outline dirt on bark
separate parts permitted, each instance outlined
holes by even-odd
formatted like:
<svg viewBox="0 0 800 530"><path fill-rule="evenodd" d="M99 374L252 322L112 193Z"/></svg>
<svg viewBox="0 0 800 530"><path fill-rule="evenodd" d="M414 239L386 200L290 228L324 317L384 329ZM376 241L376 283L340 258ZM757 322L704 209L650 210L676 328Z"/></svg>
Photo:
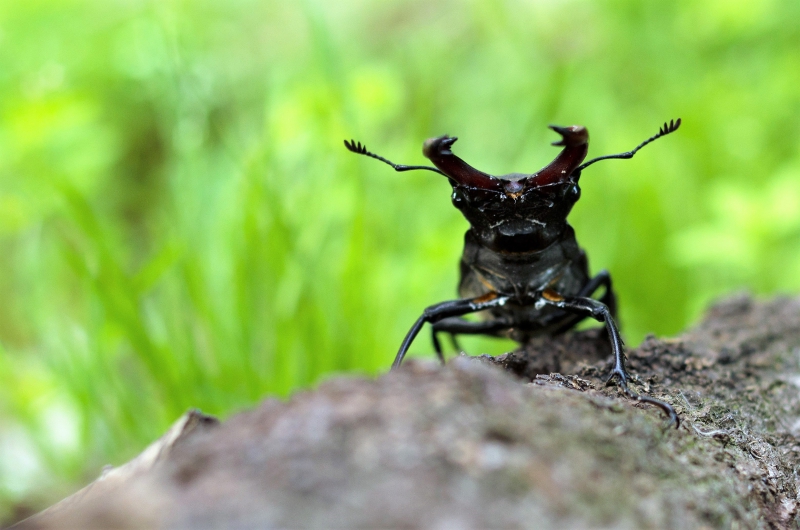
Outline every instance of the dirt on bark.
<svg viewBox="0 0 800 530"><path fill-rule="evenodd" d="M675 339L649 338L627 354L634 389L670 403L680 415L680 428L668 427L662 410L630 399L602 381L610 369L609 344L601 331L593 330L537 340L516 351L499 357L458 357L443 367L417 360L377 379L336 378L285 402L271 399L222 423L195 412L185 415L173 429L133 462L109 472L82 491L21 524L20 528L108 527L125 528L330 528L339 527L394 528L794 528L798 526L798 468L800 457L800 299L780 298L761 303L742 295L714 306L700 325Z"/></svg>

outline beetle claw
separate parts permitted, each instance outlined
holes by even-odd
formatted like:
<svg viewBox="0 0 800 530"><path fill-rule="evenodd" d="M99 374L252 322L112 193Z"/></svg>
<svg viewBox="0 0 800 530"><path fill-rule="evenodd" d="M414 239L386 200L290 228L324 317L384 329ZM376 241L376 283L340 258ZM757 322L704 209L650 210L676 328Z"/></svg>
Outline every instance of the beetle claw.
<svg viewBox="0 0 800 530"><path fill-rule="evenodd" d="M629 376L624 368L616 367L612 371L610 375L606 380L606 385L612 384L616 376L619 378L619 385L622 390L627 396L640 402L651 404L661 408L668 417L668 426L679 427L680 421L673 407L669 404L661 400L653 398L649 396L639 394L629 389L628 384Z"/></svg>

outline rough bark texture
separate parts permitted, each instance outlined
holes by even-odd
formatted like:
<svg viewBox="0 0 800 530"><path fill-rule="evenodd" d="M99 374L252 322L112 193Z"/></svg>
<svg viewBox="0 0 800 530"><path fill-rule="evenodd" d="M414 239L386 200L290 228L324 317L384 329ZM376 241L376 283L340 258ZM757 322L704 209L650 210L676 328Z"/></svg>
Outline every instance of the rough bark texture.
<svg viewBox="0 0 800 530"><path fill-rule="evenodd" d="M195 413L186 417L136 461L109 473L83 491L22 524L23 528L106 527L210 528L271 527L580 528L793 528L797 526L800 413L800 299L779 299L759 304L744 295L715 306L697 328L676 339L647 338L639 348L628 352L629 368L639 377L632 387L673 404L681 418L680 429L667 428L661 410L632 401L601 382L608 369L608 345L601 332L589 331L540 340L502 357L458 358L441 368L430 362L410 362L400 370L375 379L343 378L331 380L286 402L269 400L220 424Z"/></svg>

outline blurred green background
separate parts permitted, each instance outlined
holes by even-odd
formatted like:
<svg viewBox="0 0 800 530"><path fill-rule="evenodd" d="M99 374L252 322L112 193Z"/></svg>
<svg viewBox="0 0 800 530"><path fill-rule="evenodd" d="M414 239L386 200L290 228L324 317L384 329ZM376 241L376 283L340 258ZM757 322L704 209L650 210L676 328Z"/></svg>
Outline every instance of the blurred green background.
<svg viewBox="0 0 800 530"><path fill-rule="evenodd" d="M429 172L395 173L384 164L346 152L341 139L354 138L397 163L422 164L421 141L444 132L461 137L455 151L476 167L495 174L538 170L557 154L547 123L586 125L592 136L590 157L631 149L670 118L684 118L680 131L646 148L632 160L602 162L583 173L583 197L569 217L595 271L608 267L617 285L626 342L634 347L648 332L669 336L698 318L710 299L743 288L762 294L800 290L800 4L795 0L641 2L637 0L480 1L454 2L353 0L334 2L36 0L0 4L0 520L12 520L94 479L104 464L119 464L137 453L190 406L222 417L265 398L306 387L335 372L376 373L387 369L404 333L426 305L454 297L465 220L450 204L448 181ZM505 351L509 342L474 339L463 342L472 353ZM411 351L430 356L429 336L424 332Z"/></svg>

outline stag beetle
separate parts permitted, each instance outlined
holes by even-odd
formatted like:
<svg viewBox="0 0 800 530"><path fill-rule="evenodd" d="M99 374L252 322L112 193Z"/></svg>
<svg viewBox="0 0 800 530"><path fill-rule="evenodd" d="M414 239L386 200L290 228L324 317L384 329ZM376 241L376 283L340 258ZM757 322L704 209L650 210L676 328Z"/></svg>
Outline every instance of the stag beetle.
<svg viewBox="0 0 800 530"><path fill-rule="evenodd" d="M459 298L427 307L403 340L392 367L397 368L424 323L432 323L433 343L439 359L445 362L437 332L505 336L522 343L535 335L564 333L588 317L604 323L614 356L614 365L607 383L616 378L623 391L632 398L658 406L677 424L677 415L669 404L651 397L640 395L629 389L622 341L616 323L616 300L609 273L605 270L590 278L586 253L578 246L573 229L567 222L567 216L580 196L579 179L583 170L600 160L632 158L642 147L678 129L681 119L664 124L657 133L629 152L602 156L583 162L588 152L589 134L584 126L549 126L563 138L552 144L564 148L548 166L533 174L513 173L501 176L493 176L473 168L450 150L458 138L445 135L425 140L422 152L436 167L399 165L369 151L359 142L344 140L347 150L380 160L398 171L429 170L447 177L453 189L452 202L463 214L471 226L465 235L465 244L460 266ZM478 312L484 320L478 322L465 320L461 316ZM605 289L599 300L591 297L601 286Z"/></svg>

